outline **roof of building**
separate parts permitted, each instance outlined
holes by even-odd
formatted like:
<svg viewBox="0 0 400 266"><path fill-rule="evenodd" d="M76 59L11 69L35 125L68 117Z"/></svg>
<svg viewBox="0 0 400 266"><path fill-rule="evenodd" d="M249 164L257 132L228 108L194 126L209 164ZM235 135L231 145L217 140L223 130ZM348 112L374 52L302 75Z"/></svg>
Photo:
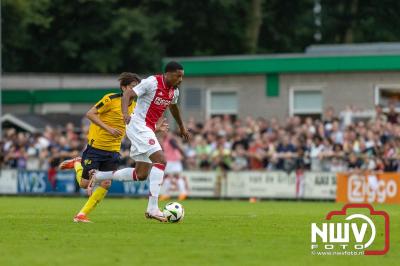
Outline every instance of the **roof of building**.
<svg viewBox="0 0 400 266"><path fill-rule="evenodd" d="M355 54L362 55L373 55L396 54L400 54L400 43L370 43L348 44L324 44L314 45L308 46L305 50L305 54L310 55L357 55Z"/></svg>
<svg viewBox="0 0 400 266"><path fill-rule="evenodd" d="M250 74L283 73L301 73L324 72L375 71L396 71L400 70L400 43L376 43L374 44L317 45L313 45L307 48L305 53L285 54L247 55L237 55L194 57L187 57L165 58L164 63L170 60L175 60L181 62L185 69L185 75L192 76L227 75Z"/></svg>
<svg viewBox="0 0 400 266"><path fill-rule="evenodd" d="M47 125L51 125L53 127L57 127L64 128L66 124L70 122L73 123L76 128L79 129L81 124L82 119L82 115L60 114L48 114L44 115L30 114L11 114L7 113L9 114L4 114L1 118L1 123L4 128L11 127L16 127L24 131L27 131L32 133L43 132L43 131Z"/></svg>

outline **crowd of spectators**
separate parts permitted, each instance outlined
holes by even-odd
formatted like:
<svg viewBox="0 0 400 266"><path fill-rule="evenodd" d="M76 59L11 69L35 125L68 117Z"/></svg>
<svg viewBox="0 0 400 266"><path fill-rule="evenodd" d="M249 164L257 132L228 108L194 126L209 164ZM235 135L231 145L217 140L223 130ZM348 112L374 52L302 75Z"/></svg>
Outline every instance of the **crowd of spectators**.
<svg viewBox="0 0 400 266"><path fill-rule="evenodd" d="M400 118L393 104L385 114L381 106L376 106L374 114L367 119L356 121L352 118L353 110L349 108L337 114L332 107L326 109L321 119L294 116L282 121L270 119L248 117L234 120L228 115L215 117L199 123L192 119L187 120L187 126L192 134L191 140L185 144L175 132L169 132L160 142L175 152L166 151L166 154L175 154L175 158L181 159L185 169L194 170L198 169L207 170L218 169L239 171L243 170L281 170L289 172L298 169L335 172L353 170L396 171L400 170ZM72 124L67 124L65 128L53 128L49 125L42 134L32 134L11 129L5 130L1 144L1 168L13 168L33 170L42 170L55 169L62 160L78 156L85 147L88 125L87 120L77 132ZM124 140L121 151L121 166L134 164L129 157L129 140Z"/></svg>

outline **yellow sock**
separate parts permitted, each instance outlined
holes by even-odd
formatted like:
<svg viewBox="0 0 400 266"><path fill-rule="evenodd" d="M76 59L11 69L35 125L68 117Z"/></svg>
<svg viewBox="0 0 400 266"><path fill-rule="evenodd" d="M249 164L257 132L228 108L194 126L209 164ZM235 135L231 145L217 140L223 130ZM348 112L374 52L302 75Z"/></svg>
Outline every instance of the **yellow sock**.
<svg viewBox="0 0 400 266"><path fill-rule="evenodd" d="M79 185L80 185L82 177L83 168L80 162L76 162L74 163L74 167L76 174L76 179Z"/></svg>
<svg viewBox="0 0 400 266"><path fill-rule="evenodd" d="M100 186L99 186L89 198L88 200L79 213L83 213L87 215L91 212L102 199L106 196L107 192L108 191L104 188Z"/></svg>

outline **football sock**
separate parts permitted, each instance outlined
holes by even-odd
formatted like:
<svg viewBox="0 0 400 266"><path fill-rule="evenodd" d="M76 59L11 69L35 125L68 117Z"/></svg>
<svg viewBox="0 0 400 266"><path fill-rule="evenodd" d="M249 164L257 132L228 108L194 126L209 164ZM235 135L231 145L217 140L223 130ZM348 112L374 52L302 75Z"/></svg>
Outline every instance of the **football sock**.
<svg viewBox="0 0 400 266"><path fill-rule="evenodd" d="M158 196L149 196L148 203L147 212L152 212L153 210L157 210L158 206Z"/></svg>
<svg viewBox="0 0 400 266"><path fill-rule="evenodd" d="M80 185L82 177L83 168L80 162L75 162L74 165L74 167L76 174L75 176L78 183Z"/></svg>
<svg viewBox="0 0 400 266"><path fill-rule="evenodd" d="M96 174L96 180L108 180L129 181L138 181L136 173L135 168L125 168L115 171L97 171Z"/></svg>
<svg viewBox="0 0 400 266"><path fill-rule="evenodd" d="M107 190L104 188L100 186L99 186L89 198L83 207L80 211L79 214L83 214L88 215L96 206L106 195L107 194Z"/></svg>
<svg viewBox="0 0 400 266"><path fill-rule="evenodd" d="M165 165L156 163L154 163L149 176L149 188L150 192L147 210L149 212L158 209L158 198L161 187L161 184L163 180L164 174Z"/></svg>

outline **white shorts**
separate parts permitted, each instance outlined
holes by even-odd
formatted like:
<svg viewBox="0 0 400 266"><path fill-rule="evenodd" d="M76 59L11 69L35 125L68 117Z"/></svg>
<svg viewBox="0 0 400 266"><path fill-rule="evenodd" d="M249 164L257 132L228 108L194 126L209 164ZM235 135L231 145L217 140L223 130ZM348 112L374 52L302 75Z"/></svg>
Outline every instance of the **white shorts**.
<svg viewBox="0 0 400 266"><path fill-rule="evenodd" d="M139 127L134 125L131 120L131 123L127 126L126 133L131 143L131 147L130 154L131 158L137 161L152 163L149 157L154 153L160 150L162 150L161 146L158 141L154 132L150 128L146 127Z"/></svg>
<svg viewBox="0 0 400 266"><path fill-rule="evenodd" d="M167 161L166 167L165 169L165 173L168 174L174 174L182 172L183 170L182 162L180 161Z"/></svg>

